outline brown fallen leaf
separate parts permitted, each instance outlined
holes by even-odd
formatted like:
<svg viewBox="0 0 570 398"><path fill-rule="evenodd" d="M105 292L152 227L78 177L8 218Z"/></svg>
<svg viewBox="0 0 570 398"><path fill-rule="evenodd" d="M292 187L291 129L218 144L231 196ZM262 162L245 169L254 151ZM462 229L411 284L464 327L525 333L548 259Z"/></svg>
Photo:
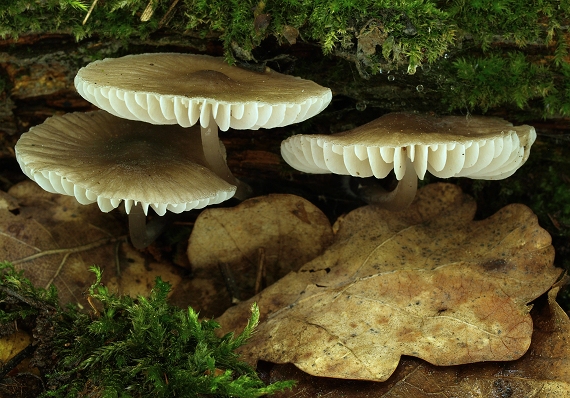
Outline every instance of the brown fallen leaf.
<svg viewBox="0 0 570 398"><path fill-rule="evenodd" d="M404 212L393 213L368 206L353 211L344 218L332 246L321 255L250 300L257 301L263 312L263 320L254 336L242 352L253 363L260 359L276 363L293 363L308 374L330 377L384 381L394 372L402 355L414 356L439 366L496 360L506 361L520 358L529 347L532 331L529 302L549 289L562 272L553 266L554 253L549 234L537 225L537 217L524 205L509 205L484 221L473 221L475 203L455 186L448 184L433 184L423 188L410 208ZM251 302L246 302L228 310L218 321L228 330L236 328L236 321L242 321Z"/></svg>
<svg viewBox="0 0 570 398"><path fill-rule="evenodd" d="M0 337L0 367L11 359L21 351L31 344L32 340L31 336L27 332L19 330L9 335Z"/></svg>
<svg viewBox="0 0 570 398"><path fill-rule="evenodd" d="M22 386L17 384L25 380L22 384L26 386L26 391L33 391L37 394L28 396L36 396L41 390L41 380L39 376L40 372L38 368L31 364L30 356L36 348L32 344L32 337L29 333L22 330L16 330L13 333L0 337L0 397L16 397L21 396ZM0 335L8 329L4 326L0 331ZM33 389L36 384L39 384L38 389ZM33 381L38 379L39 383Z"/></svg>
<svg viewBox="0 0 570 398"><path fill-rule="evenodd" d="M0 209L5 209L11 211L16 210L18 207L18 203L16 199L5 192L1 191L0 192Z"/></svg>
<svg viewBox="0 0 570 398"><path fill-rule="evenodd" d="M8 193L19 205L15 210L13 205L0 208L0 260L13 262L16 268L24 271L25 275L37 286L46 287L51 283L57 287L61 304L77 303L83 306L88 305L84 294L95 278L89 270L90 266L95 265L103 269L103 281L114 293L135 295L140 294L147 294L154 285L154 276L161 275L163 279L175 284L180 280L177 269L168 263L159 263L150 261L132 247L127 240L124 220L112 213L102 213L96 205L80 205L74 197L48 193L31 181L26 181L12 187Z"/></svg>
<svg viewBox="0 0 570 398"><path fill-rule="evenodd" d="M196 275L220 275L219 266L224 264L229 269L230 277L235 281L238 298L242 299L254 296L256 281L259 281L260 271L266 275L266 284L270 285L291 271L296 270L308 261L320 255L332 240L332 231L329 221L320 210L305 199L293 195L273 194L247 200L233 208L216 208L204 210L197 219L189 240L188 253L189 260ZM226 289L217 277L220 292ZM266 269L260 270L261 264Z"/></svg>
<svg viewBox="0 0 570 398"><path fill-rule="evenodd" d="M403 357L394 374L383 383L365 381L345 380L310 376L289 364L283 365L263 364L266 381L273 382L292 379L297 381L296 386L291 390L276 394L275 397L316 398L320 397L333 398L407 398L411 397L418 398L450 397L459 398L486 397L570 397L570 320L554 299L559 287L555 287L537 301L531 312L535 324L532 343L526 354L518 360L509 362L489 362L449 367L438 367L415 358Z"/></svg>

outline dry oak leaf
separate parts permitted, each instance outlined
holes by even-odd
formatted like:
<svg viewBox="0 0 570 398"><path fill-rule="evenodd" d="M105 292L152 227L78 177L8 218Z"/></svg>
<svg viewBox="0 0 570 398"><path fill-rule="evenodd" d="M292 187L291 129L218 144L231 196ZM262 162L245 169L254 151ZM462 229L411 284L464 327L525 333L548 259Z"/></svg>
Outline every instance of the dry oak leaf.
<svg viewBox="0 0 570 398"><path fill-rule="evenodd" d="M82 205L77 202L74 197L48 193L31 181L26 181L13 186L7 194L18 203L17 207L0 205L0 260L13 262L16 268L20 270L37 286L46 287L53 283L57 288L61 304L77 303L81 306L88 305L85 296L86 291L95 278L88 268L94 264L104 270L103 281L114 293L136 295L149 291L154 284L154 277L160 274L164 280L176 283L180 278L171 265L149 262L126 241L125 222L117 212L102 213L96 204Z"/></svg>
<svg viewBox="0 0 570 398"><path fill-rule="evenodd" d="M242 351L252 364L259 359L276 363L292 363L309 374L328 377L384 381L394 372L402 355L416 356L436 365L453 365L484 361L505 361L520 358L529 348L533 327L527 303L547 291L562 272L553 266L554 252L549 234L538 225L536 216L524 205L509 205L484 221L473 221L475 202L451 184L432 184L423 188L410 208L404 212L394 213L368 206L357 209L344 218L333 243L323 254L253 298L265 312L257 333ZM240 303L217 320L231 329L245 310Z"/></svg>
<svg viewBox="0 0 570 398"><path fill-rule="evenodd" d="M21 351L31 344L32 340L31 336L26 332L22 330L18 330L13 333L9 335L0 337L0 370L2 367L2 365L6 363Z"/></svg>
<svg viewBox="0 0 570 398"><path fill-rule="evenodd" d="M196 275L219 275L218 266L222 263L228 266L242 298L253 297L260 261L264 263L267 286L321 254L332 241L333 236L331 226L326 216L316 207L308 201L295 195L283 194L272 194L246 200L234 208L213 208L204 210L197 219L189 240L188 258ZM225 290L222 284L220 290Z"/></svg>
<svg viewBox="0 0 570 398"><path fill-rule="evenodd" d="M342 398L431 398L514 397L554 398L570 396L570 318L555 301L559 287L555 287L535 301L531 313L534 323L533 339L529 350L519 360L504 362L488 362L446 367L438 367L412 357L403 357L394 374L384 383L356 380L345 380L311 376L302 372L290 364L280 365L263 364L264 372L267 376L266 382L272 382L295 379L297 383L294 389L275 394L277 398L293 397L298 398L313 398L317 397Z"/></svg>

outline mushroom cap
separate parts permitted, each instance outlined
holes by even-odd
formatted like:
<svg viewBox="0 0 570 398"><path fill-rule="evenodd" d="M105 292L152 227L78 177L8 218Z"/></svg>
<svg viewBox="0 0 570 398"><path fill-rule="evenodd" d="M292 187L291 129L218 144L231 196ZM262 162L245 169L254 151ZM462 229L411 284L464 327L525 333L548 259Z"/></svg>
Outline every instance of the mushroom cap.
<svg viewBox="0 0 570 398"><path fill-rule="evenodd" d="M208 127L211 113L223 132L230 127L236 129L251 129L279 127L303 121L321 112L329 103L332 97L331 90L308 80L278 73L268 68L263 72L256 72L229 65L222 58L202 55L166 53L132 55L95 61L80 69L75 78L76 89L84 98L100 108L120 117L133 120L139 120L154 124L178 124L184 127L193 126L199 119L202 127Z"/></svg>
<svg viewBox="0 0 570 398"><path fill-rule="evenodd" d="M330 135L296 135L288 138L281 144L281 153L286 162L295 169L309 173L331 173L364 177L385 178L392 169L399 180L406 173L406 156L411 160L415 171L421 180L427 171L440 178L465 177L476 179L503 179L513 174L528 158L531 146L536 138L535 128L528 125L514 126L501 118L477 116L451 116L439 117L427 114L405 113L389 113L371 122L348 131Z"/></svg>
<svg viewBox="0 0 570 398"><path fill-rule="evenodd" d="M156 126L141 122L118 118L103 111L72 113L49 118L43 124L33 127L21 136L15 147L16 158L25 174L48 192L75 196L82 205L97 202L102 211L107 212L119 206L125 200L125 208L128 214L133 204L141 203L146 215L149 205L161 216L168 210L177 213L225 201L234 195L236 187L224 181L207 168L200 146L200 129L196 127L190 130L177 126Z"/></svg>

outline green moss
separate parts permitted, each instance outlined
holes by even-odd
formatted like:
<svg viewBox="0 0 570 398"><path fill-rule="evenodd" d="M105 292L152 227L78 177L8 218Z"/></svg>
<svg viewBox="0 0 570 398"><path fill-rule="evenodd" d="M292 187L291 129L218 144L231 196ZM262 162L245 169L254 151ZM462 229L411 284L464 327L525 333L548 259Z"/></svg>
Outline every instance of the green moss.
<svg viewBox="0 0 570 398"><path fill-rule="evenodd" d="M9 263L0 263L0 325L8 324L16 321L23 320L31 316L37 316L42 308L50 307L54 308L57 304L58 297L57 292L53 286L48 289L37 289L28 279L24 278L22 272L15 272L13 267ZM20 298L16 297L10 297L9 292L16 292ZM0 332L0 336L4 335Z"/></svg>
<svg viewBox="0 0 570 398"><path fill-rule="evenodd" d="M154 18L147 22L140 22L140 15L148 3L146 0L121 0L96 2L85 24L82 24L88 13L88 9L91 2L75 0L50 0L40 1L18 0L4 0L0 7L0 36L4 38L17 36L30 33L61 32L71 33L79 40L94 34L120 39L127 39L133 37L147 37L151 32L156 31L159 22ZM162 11L166 6L162 4L157 11Z"/></svg>
<svg viewBox="0 0 570 398"><path fill-rule="evenodd" d="M324 54L332 54L353 62L362 78L387 70L400 68L412 75L418 66L436 62L444 67L430 73L441 73L441 93L450 110L485 111L495 107L509 106L537 110L533 116L568 115L570 111L568 56L570 15L570 0L438 0L273 0L179 0L173 8L174 1L124 0L98 1L83 25L93 0L0 0L0 36L12 37L31 32L65 32L73 34L79 40L94 35L127 41L133 38L146 38L153 33L166 30L182 37L189 32L221 39L227 61L244 60L255 61L256 54L262 62L266 54L255 51L269 39L285 45L303 40L318 45ZM445 57L452 54L453 64Z"/></svg>
<svg viewBox="0 0 570 398"><path fill-rule="evenodd" d="M448 70L450 74L443 91L451 110L486 111L493 107L514 106L520 109L529 109L529 103L534 102L533 107L540 111L528 117L560 115L570 115L568 44L567 27L570 20L570 0L564 0L454 0L446 2L444 8L457 25L461 35L473 41L472 52L482 52L479 56L465 56L456 60ZM539 46L546 57L535 57L533 49Z"/></svg>
<svg viewBox="0 0 570 398"><path fill-rule="evenodd" d="M316 0L312 1L290 0L267 2L228 0L186 0L175 10L170 9L170 2L157 2L151 17L145 22L141 21L141 16L149 3L145 0L121 0L98 2L93 9L86 23L82 24L87 12L88 3L75 0L50 0L31 4L29 0L3 0L8 3L0 7L0 36L5 37L15 37L24 33L59 31L68 31L80 39L94 34L121 39L147 36L166 24L173 30L197 29L204 35L212 32L221 36L228 60L233 60L236 53L246 58L266 37L274 37L281 42L291 42L301 39L319 42L325 54L337 51L350 53L354 58L373 73L379 70L382 64L389 68L408 63L412 71L423 62L431 62L441 56L454 39L454 24L448 21L447 14L436 7L433 2L420 0L390 1Z"/></svg>
<svg viewBox="0 0 570 398"><path fill-rule="evenodd" d="M504 52L494 51L481 56L462 57L448 65L450 76L441 89L444 96L444 101L448 103L451 110L458 109L479 112L486 112L493 107L510 106L528 110L530 102L537 111L527 114L528 118L540 116L545 117L555 115L570 115L570 65L562 62L557 64L555 60L548 62L532 62L531 57L519 51Z"/></svg>
<svg viewBox="0 0 570 398"><path fill-rule="evenodd" d="M188 29L201 29L204 34L210 30L221 32L228 58L232 59L232 46L239 46L246 54L252 51L265 37L272 36L282 43L292 42L298 39L317 41L325 54L345 53L370 72L375 74L382 68L393 68L403 64L408 64L411 72L423 62L432 62L443 54L454 38L454 26L448 20L447 15L436 7L433 2L418 0L399 1L377 0L316 0L312 1L286 0L275 2L257 2L233 0L187 0L189 24ZM260 30L258 21L262 18L270 18L269 25Z"/></svg>
<svg viewBox="0 0 570 398"><path fill-rule="evenodd" d="M453 0L445 2L444 8L457 25L463 34L472 37L483 50L488 50L499 37L503 41L511 41L521 48L531 43L541 43L546 45L550 44L554 37L557 29L569 22L570 0L539 0L535 1L521 0Z"/></svg>
<svg viewBox="0 0 570 398"><path fill-rule="evenodd" d="M248 340L259 320L259 309L254 305L252 309L252 317L242 333L236 336L230 333L220 338L214 332L220 326L212 320L199 320L197 313L190 308L183 310L169 305L166 300L171 286L158 278L150 296L133 299L127 296L114 296L101 283L101 271L93 267L97 280L89 289L89 301L93 306L90 314L81 313L74 307L64 310L58 307L56 290L37 289L8 263L0 263L0 322L5 326L35 315L37 319L34 334L38 346L34 360L38 363L56 362L47 373L47 389L41 397L69 397L90 396L113 397L195 397L209 395L220 397L257 397L292 387L292 382L280 382L266 386L250 366L241 361L235 350ZM5 375L11 369L1 369Z"/></svg>

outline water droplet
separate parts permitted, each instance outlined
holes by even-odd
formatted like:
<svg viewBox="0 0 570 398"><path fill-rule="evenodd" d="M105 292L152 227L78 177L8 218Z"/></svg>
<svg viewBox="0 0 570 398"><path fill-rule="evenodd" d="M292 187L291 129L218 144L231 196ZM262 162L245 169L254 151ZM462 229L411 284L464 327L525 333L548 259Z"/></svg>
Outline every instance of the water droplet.
<svg viewBox="0 0 570 398"><path fill-rule="evenodd" d="M396 78L392 75L388 76L388 78L389 81L394 81L395 79Z"/></svg>
<svg viewBox="0 0 570 398"><path fill-rule="evenodd" d="M407 71L408 74L411 75L415 74L416 73L417 65L409 65Z"/></svg>
<svg viewBox="0 0 570 398"><path fill-rule="evenodd" d="M380 68L378 72L379 74L383 74L383 70Z"/></svg>
<svg viewBox="0 0 570 398"><path fill-rule="evenodd" d="M355 106L357 111L364 111L366 108L367 107L366 102L362 101L358 101Z"/></svg>
<svg viewBox="0 0 570 398"><path fill-rule="evenodd" d="M416 90L419 92L423 92L424 90L424 86L420 84L421 85L417 85L416 88Z"/></svg>
<svg viewBox="0 0 570 398"><path fill-rule="evenodd" d="M450 86L450 90L453 91L455 90L455 87L454 86Z"/></svg>
<svg viewBox="0 0 570 398"><path fill-rule="evenodd" d="M451 56L447 53L445 53L443 57L446 59L449 59L450 57Z"/></svg>
<svg viewBox="0 0 570 398"><path fill-rule="evenodd" d="M421 67L422 71L425 72L429 72L431 70L431 66L426 64L422 64Z"/></svg>

